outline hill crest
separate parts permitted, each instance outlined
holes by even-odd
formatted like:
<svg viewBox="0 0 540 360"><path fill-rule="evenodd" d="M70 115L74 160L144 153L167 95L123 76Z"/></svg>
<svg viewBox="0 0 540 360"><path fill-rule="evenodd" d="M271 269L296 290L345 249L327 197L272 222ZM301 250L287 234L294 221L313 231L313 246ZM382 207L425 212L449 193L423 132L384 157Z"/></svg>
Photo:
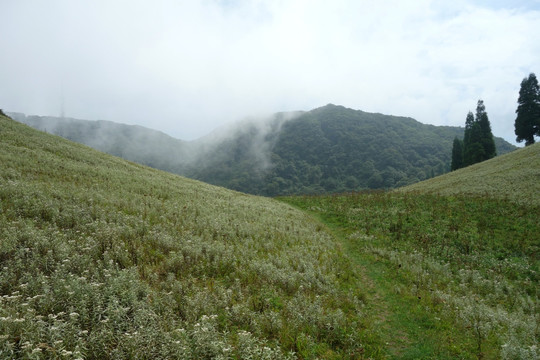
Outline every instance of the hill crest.
<svg viewBox="0 0 540 360"><path fill-rule="evenodd" d="M338 105L330 104L305 112L279 113L264 119L250 119L220 128L207 136L193 141L181 141L155 131L147 131L143 128L102 122L100 127L89 122L73 120L63 122L57 118L39 117L13 117L35 127L47 130L47 122L55 122L54 133L114 155L157 168L239 191L263 195L305 194L314 193L356 191L365 189L392 188L414 183L449 171L452 142L455 136L463 136L463 128L426 125L408 117L392 116L355 110ZM505 153L516 148L499 138L495 138L499 153Z"/></svg>
<svg viewBox="0 0 540 360"><path fill-rule="evenodd" d="M430 179L398 189L403 192L414 191L449 195L458 194L487 195L498 198L507 198L518 203L540 205L540 142L491 159Z"/></svg>

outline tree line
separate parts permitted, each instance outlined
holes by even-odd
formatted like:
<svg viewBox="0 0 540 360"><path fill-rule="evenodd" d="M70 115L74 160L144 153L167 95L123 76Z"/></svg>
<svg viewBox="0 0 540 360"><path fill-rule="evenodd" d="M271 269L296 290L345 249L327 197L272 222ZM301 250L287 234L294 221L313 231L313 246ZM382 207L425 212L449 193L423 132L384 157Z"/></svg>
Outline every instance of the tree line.
<svg viewBox="0 0 540 360"><path fill-rule="evenodd" d="M451 168L452 171L492 158L496 156L496 149L490 123L488 117L483 100L478 100L475 116L470 110L466 117L465 126L465 131L463 140L457 137L453 141ZM535 141L534 136L540 136L540 88L535 74L531 73L528 78L524 78L521 84L518 101L518 107L516 111L515 127L516 141L519 142L525 141L526 146L533 144Z"/></svg>

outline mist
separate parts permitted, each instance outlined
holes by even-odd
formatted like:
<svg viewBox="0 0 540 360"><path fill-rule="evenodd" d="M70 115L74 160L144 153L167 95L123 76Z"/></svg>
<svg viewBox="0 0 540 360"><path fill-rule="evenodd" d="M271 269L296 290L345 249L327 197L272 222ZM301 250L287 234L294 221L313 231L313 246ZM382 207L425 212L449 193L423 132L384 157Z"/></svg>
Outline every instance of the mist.
<svg viewBox="0 0 540 360"><path fill-rule="evenodd" d="M8 117L31 126L39 130L66 138L104 152L159 169L195 178L203 177L201 174L224 161L228 161L232 158L240 162L249 162L256 176L261 177L272 168L271 153L283 124L299 116L302 112L279 113L269 116L252 117L221 126L203 137L189 141L177 139L159 131L140 126L123 124L103 120L97 121L76 119L67 117L40 116L14 112L8 112Z"/></svg>
<svg viewBox="0 0 540 360"><path fill-rule="evenodd" d="M5 56L0 57L0 107L6 111L97 120L102 119L156 129L179 139L195 140L220 127L248 117L268 116L277 112L306 111L330 103L371 112L412 117L426 124L463 126L467 112L474 109L478 99L484 100L495 135L514 142L513 124L521 79L537 69L540 53L540 3L536 1L492 1L460 0L449 3L432 0L409 2L393 0L370 2L346 0L329 1L281 0L185 1L160 0L152 2L110 1L25 0L1 2L0 7L6 32L0 37L0 45Z"/></svg>

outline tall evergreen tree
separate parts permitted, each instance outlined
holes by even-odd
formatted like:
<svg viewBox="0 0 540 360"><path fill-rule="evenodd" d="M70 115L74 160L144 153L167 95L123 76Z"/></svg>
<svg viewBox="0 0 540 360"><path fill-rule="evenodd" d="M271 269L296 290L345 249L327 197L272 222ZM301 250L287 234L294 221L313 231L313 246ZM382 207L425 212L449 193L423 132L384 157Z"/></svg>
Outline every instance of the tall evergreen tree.
<svg viewBox="0 0 540 360"><path fill-rule="evenodd" d="M470 165L480 162L484 161L486 159L486 155L485 150L483 146L483 136L482 129L479 123L475 121L472 126L470 133L470 144L468 149L470 156Z"/></svg>
<svg viewBox="0 0 540 360"><path fill-rule="evenodd" d="M496 156L496 149L490 124L483 100L478 100L475 117L471 111L467 114L463 144L463 166L468 166L491 158Z"/></svg>
<svg viewBox="0 0 540 360"><path fill-rule="evenodd" d="M517 116L515 122L515 127L516 141L519 142L525 141L526 146L533 144L535 141L534 136L540 136L540 88L536 77L534 73L531 73L528 78L524 78L521 83L518 101L518 107L516 110Z"/></svg>
<svg viewBox="0 0 540 360"><path fill-rule="evenodd" d="M476 117L475 121L479 124L480 130L480 134L481 138L480 142L483 149L483 153L481 161L487 160L496 156L496 149L494 140L490 124L483 100L478 100L476 112Z"/></svg>
<svg viewBox="0 0 540 360"><path fill-rule="evenodd" d="M474 117L473 113L469 111L466 118L465 126L465 130L463 144L463 166L468 166L474 163L472 161L471 144L471 134L474 122Z"/></svg>
<svg viewBox="0 0 540 360"><path fill-rule="evenodd" d="M451 169L453 171L459 169L463 167L463 141L457 137L455 137L453 144L452 152L452 156Z"/></svg>

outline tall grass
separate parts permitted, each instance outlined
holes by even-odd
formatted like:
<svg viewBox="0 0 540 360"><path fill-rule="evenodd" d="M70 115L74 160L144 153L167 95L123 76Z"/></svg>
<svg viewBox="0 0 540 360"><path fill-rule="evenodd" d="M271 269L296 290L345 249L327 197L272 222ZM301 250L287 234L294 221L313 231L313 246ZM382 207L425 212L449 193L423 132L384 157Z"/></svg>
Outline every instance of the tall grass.
<svg viewBox="0 0 540 360"><path fill-rule="evenodd" d="M445 195L466 194L477 196L488 195L495 198L506 199L526 205L540 205L540 144L534 144L501 156L434 178L398 189L397 192L408 192L413 191L436 193Z"/></svg>
<svg viewBox="0 0 540 360"><path fill-rule="evenodd" d="M363 320L361 292L349 290L344 284L357 276L353 268L331 236L305 214L277 201L245 195L200 183L117 159L56 137L38 132L4 117L0 119L0 358L101 359L211 359L348 358L360 348L369 350L369 344L362 343L367 330Z"/></svg>
<svg viewBox="0 0 540 360"><path fill-rule="evenodd" d="M540 339L539 291L540 275L540 207L536 205L520 205L512 201L483 196L443 196L415 193L369 193L334 196L292 197L284 200L312 212L328 223L340 229L358 252L387 265L387 280L393 284L396 292L405 296L416 297L428 313L439 314L438 321L446 321L449 328L460 329L467 337L454 352L456 357L469 358L537 359L540 354L537 345ZM434 354L423 354L430 358Z"/></svg>
<svg viewBox="0 0 540 360"><path fill-rule="evenodd" d="M278 201L236 193L127 162L53 136L47 135L0 116L0 359L206 359L425 358L474 358L537 359L540 328L538 283L540 239L538 185L526 179L536 173L536 159L525 150L514 153L525 158L518 167L532 164L524 174L508 182L502 173L483 168L486 175L476 179L477 188L464 191L461 185L442 196L419 193L376 193L286 198L282 199L315 215L333 229L333 233L314 217ZM416 353L390 351L401 329L381 331L389 314L377 311L377 290L358 261L361 257L371 266L384 266L377 276L398 297L401 315L416 312L426 315L426 323L407 334L420 340L435 331L436 348L419 348ZM449 187L441 182L432 188L429 182L424 191L444 194ZM508 174L518 174L508 161L496 164ZM455 173L461 184L473 184L460 172ZM496 178L514 186L497 185Z"/></svg>

